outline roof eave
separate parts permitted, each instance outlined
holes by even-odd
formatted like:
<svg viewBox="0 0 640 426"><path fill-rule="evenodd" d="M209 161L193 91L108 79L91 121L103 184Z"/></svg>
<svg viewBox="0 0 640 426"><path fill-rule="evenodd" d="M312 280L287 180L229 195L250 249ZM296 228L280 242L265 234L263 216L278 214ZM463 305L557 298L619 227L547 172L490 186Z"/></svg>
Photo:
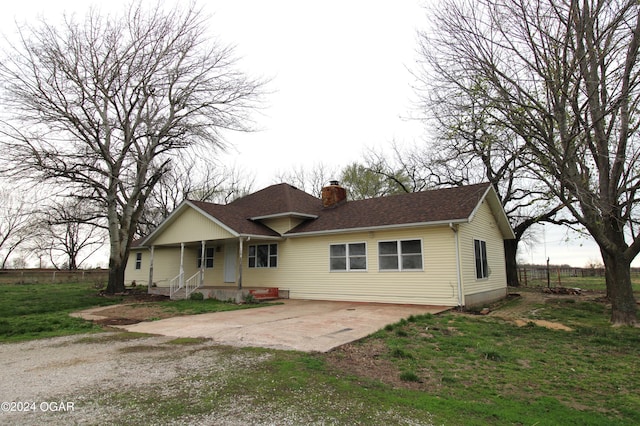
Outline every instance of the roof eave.
<svg viewBox="0 0 640 426"><path fill-rule="evenodd" d="M252 217L249 219L254 220L259 220L272 219L284 217L292 217L304 219L316 219L319 217L316 215L309 214L297 212L284 212L280 213Z"/></svg>
<svg viewBox="0 0 640 426"><path fill-rule="evenodd" d="M470 222L466 217L461 219L454 219L426 222L419 222L399 224L384 225L363 227L348 228L344 228L306 232L286 233L283 235L286 237L298 237L324 235L359 232L366 232L386 230L391 230L403 228L428 227L443 226L447 226L450 224L460 224Z"/></svg>
<svg viewBox="0 0 640 426"><path fill-rule="evenodd" d="M252 239L269 240L282 240L286 239L282 236L273 236L254 234L241 234L240 233L239 238L246 238L247 240L248 241Z"/></svg>
<svg viewBox="0 0 640 426"><path fill-rule="evenodd" d="M504 239L514 239L516 238L503 206L493 186L494 185L489 185L487 189L474 209L469 218L470 222L474 217L484 200L486 199L493 213Z"/></svg>

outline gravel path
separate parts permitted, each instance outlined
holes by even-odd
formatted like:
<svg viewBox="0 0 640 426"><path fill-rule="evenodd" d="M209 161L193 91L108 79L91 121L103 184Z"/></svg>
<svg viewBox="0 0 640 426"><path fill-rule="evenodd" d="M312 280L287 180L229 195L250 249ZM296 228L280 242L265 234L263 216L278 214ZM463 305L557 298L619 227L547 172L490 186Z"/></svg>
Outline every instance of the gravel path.
<svg viewBox="0 0 640 426"><path fill-rule="evenodd" d="M364 417L370 425L431 425L430 416L422 411L415 413L411 408L386 409L365 405L355 400L335 397L330 387L296 388L296 378L291 378L293 387L285 398L249 390L253 384L252 375L258 374L264 363L274 357L274 352L262 350L247 350L218 345L210 339L177 344L172 337L109 332L37 340L21 343L0 344L0 425L119 425L227 425L231 426L262 425L305 425L352 424L322 413L326 406L332 412L338 411L348 418L351 414L361 422Z"/></svg>
<svg viewBox="0 0 640 426"><path fill-rule="evenodd" d="M126 402L109 398L129 392L133 399L140 395L153 401L153 394L186 393L185 386L197 399L198 383L193 381L193 375L199 372L210 378L212 374L222 383L232 369L241 369L256 365L272 356L267 353L258 354L229 351L208 341L185 345L168 343L175 338L159 336L133 338L124 333L100 333L102 334L79 335L0 345L0 401L2 405L0 425L137 424L153 424L145 413L128 410ZM215 412L215 423L234 424L246 424L248 414L239 417L236 407L230 405L225 412ZM174 424L212 424L204 417L184 419ZM187 383L180 385L181 377L191 377ZM206 386L217 386L208 379Z"/></svg>

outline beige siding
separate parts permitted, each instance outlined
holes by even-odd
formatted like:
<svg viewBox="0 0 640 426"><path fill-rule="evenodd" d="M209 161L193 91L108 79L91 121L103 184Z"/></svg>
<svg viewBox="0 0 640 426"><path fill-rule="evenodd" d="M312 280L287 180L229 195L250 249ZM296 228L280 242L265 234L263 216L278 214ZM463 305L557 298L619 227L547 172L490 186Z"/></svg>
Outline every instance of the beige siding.
<svg viewBox="0 0 640 426"><path fill-rule="evenodd" d="M457 284L453 233L448 227L430 228L423 228L403 230L367 232L326 236L292 238L278 243L278 268L248 268L246 258L243 263L245 286L271 286L289 290L290 298L329 300L365 301L387 303L430 304L453 306L457 305ZM423 270L396 272L378 270L378 242L399 239L421 239L423 248ZM329 244L366 242L367 250L367 271L333 272L329 271ZM251 240L251 244L260 243Z"/></svg>
<svg viewBox="0 0 640 426"><path fill-rule="evenodd" d="M186 208L183 212L170 223L151 243L155 245L178 244L182 242L195 242L203 240L210 240L228 238L232 237L232 234L202 214L190 208Z"/></svg>
<svg viewBox="0 0 640 426"><path fill-rule="evenodd" d="M251 239L244 243L242 265L244 287L276 287L289 291L290 298L307 299L357 301L455 306L459 304L455 238L455 234L449 226L442 226L289 238L281 241ZM482 203L471 223L460 225L458 235L463 293L467 296L498 292L506 287L503 240L488 204ZM188 208L155 239L154 282L161 287L168 286L170 280L179 273L180 259L180 242L186 242L184 257L185 279L197 273L197 257L201 247L199 241L228 238L230 234L207 218ZM380 271L378 267L378 243L382 241L416 239L422 240L423 271ZM329 248L331 244L356 243L365 242L367 249L367 271L331 272L329 266ZM278 266L274 268L248 268L249 245L274 243L278 244ZM126 272L126 282L146 283L148 279L150 250L145 249L132 250ZM225 241L210 242L208 247L216 247L213 268L205 270L205 285L235 287L235 283L224 283ZM475 274L474 239L486 240L489 266L489 278L477 280ZM279 218L267 221L269 226L281 232L294 225L295 219ZM135 253L139 250L143 253L141 270L135 270Z"/></svg>
<svg viewBox="0 0 640 426"><path fill-rule="evenodd" d="M153 281L159 287L168 287L171 280L179 274L180 270L180 247L154 247L154 262ZM131 251L125 274L125 279L127 284L134 280L139 284L147 284L149 276L149 270L151 253L150 250L145 248ZM213 268L205 268L205 274L204 279L205 285L216 286L224 285L223 280L224 254L224 245L210 243L206 247L217 247L214 256L214 264ZM199 244L193 244L185 247L183 262L185 277L186 280L200 271L197 265L197 260L201 247ZM135 270L135 264L136 252L142 252L142 266L140 270Z"/></svg>
<svg viewBox="0 0 640 426"><path fill-rule="evenodd" d="M469 295L501 289L506 289L506 272L504 260L504 245L502 235L497 225L494 216L485 200L479 208L471 223L462 225L459 234L459 240L462 265L462 278L465 295ZM474 244L474 239L486 241L487 249L487 257L489 269L489 276L485 279L476 279Z"/></svg>
<svg viewBox="0 0 640 426"><path fill-rule="evenodd" d="M147 285L149 276L149 265L150 253L148 249L131 249L125 271L125 284L130 285L134 280L139 285ZM136 254L141 252L142 256L141 269L135 269L136 259Z"/></svg>
<svg viewBox="0 0 640 426"><path fill-rule="evenodd" d="M262 223L280 234L283 234L301 223L304 220L290 217L282 217L280 218L276 218L264 220L263 219Z"/></svg>

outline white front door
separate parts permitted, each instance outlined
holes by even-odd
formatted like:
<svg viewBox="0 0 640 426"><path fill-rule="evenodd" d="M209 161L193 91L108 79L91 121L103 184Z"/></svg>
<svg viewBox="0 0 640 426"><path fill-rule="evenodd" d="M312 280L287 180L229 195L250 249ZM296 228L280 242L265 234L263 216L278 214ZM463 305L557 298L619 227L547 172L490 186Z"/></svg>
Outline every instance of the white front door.
<svg viewBox="0 0 640 426"><path fill-rule="evenodd" d="M224 283L236 283L237 257L238 246L237 242L228 242L225 244L224 255Z"/></svg>

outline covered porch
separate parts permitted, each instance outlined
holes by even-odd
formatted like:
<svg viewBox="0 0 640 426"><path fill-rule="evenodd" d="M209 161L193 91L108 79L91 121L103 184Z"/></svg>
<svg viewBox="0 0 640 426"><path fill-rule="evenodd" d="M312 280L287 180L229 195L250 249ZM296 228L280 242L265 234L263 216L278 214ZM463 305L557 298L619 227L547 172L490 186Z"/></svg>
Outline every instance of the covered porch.
<svg viewBox="0 0 640 426"><path fill-rule="evenodd" d="M192 293L197 292L203 294L204 298L215 298L221 300L233 300L240 303L248 293L249 295L262 287L243 288L243 262L246 266L247 242L251 237L240 236L236 237L153 245L149 245L149 267L148 290L150 294L162 294L167 295L173 299L182 299L189 298Z"/></svg>

